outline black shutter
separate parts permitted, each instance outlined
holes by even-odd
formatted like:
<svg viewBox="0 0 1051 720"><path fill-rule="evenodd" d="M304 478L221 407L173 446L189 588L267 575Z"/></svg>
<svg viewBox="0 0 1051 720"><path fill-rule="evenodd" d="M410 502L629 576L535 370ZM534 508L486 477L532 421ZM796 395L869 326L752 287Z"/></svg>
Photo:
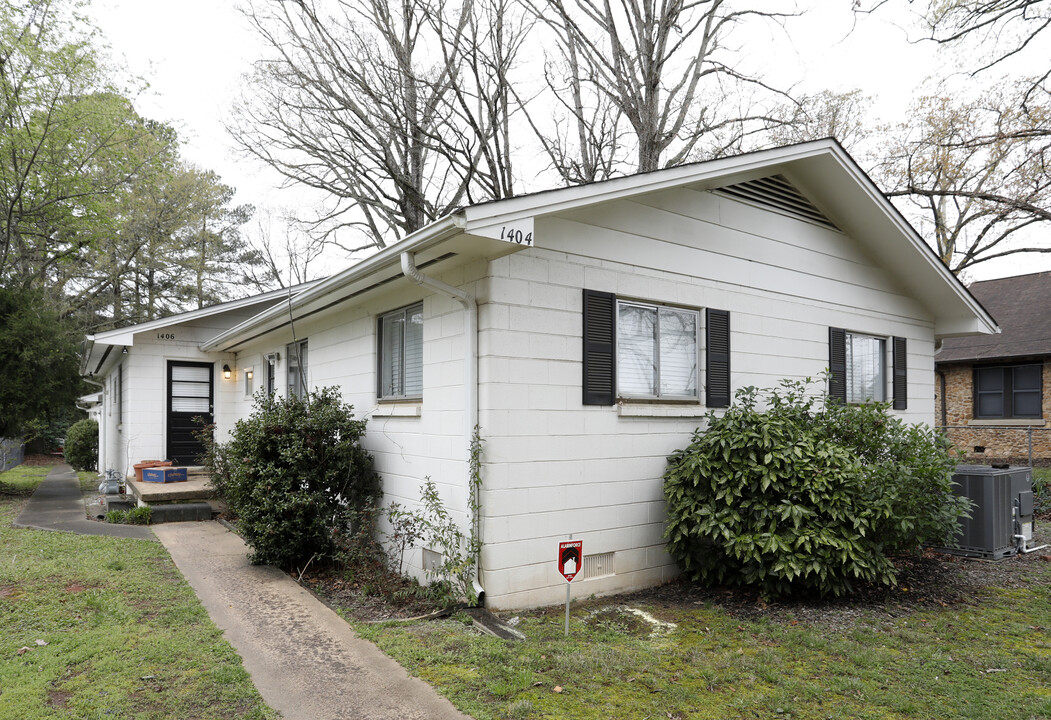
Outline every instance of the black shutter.
<svg viewBox="0 0 1051 720"><path fill-rule="evenodd" d="M583 405L613 405L615 401L615 349L616 307L615 298L613 294L584 289L583 294Z"/></svg>
<svg viewBox="0 0 1051 720"><path fill-rule="evenodd" d="M907 410L907 359L906 338L894 336L892 340L893 346L893 410Z"/></svg>
<svg viewBox="0 0 1051 720"><path fill-rule="evenodd" d="M706 391L706 407L728 407L730 403L731 386L730 379L730 315L728 311L708 308L706 312Z"/></svg>
<svg viewBox="0 0 1051 720"><path fill-rule="evenodd" d="M843 329L829 327L829 386L828 391L829 399L843 403L846 402L846 357L845 338L847 332Z"/></svg>

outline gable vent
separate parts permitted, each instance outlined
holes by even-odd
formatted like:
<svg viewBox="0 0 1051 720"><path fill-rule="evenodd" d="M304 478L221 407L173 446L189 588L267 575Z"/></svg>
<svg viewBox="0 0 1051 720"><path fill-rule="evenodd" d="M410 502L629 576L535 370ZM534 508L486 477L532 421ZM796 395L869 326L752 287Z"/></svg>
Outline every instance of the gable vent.
<svg viewBox="0 0 1051 720"><path fill-rule="evenodd" d="M793 217L838 230L835 225L781 174L714 189L715 193L757 204Z"/></svg>

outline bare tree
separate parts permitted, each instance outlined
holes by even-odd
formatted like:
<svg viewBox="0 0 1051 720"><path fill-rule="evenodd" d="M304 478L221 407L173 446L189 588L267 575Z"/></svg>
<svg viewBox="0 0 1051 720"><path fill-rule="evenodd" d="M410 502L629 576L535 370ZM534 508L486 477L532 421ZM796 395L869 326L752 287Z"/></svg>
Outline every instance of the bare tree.
<svg viewBox="0 0 1051 720"><path fill-rule="evenodd" d="M701 155L719 154L737 149L748 135L762 131L778 118L763 111L754 93L778 95L759 78L742 70L742 57L729 42L734 29L752 20L778 21L793 13L791 8L776 11L759 9L759 2L744 3L727 0L528 0L534 13L545 22L557 39L557 56L549 62L547 73L549 87L569 113L571 119L541 139L554 165L565 179L599 179L614 172L627 143L635 159L626 170L644 172L683 163ZM730 98L746 95L746 102L734 103Z"/></svg>
<svg viewBox="0 0 1051 720"><path fill-rule="evenodd" d="M826 90L813 94L798 97L795 102L785 103L777 114L780 120L770 131L770 139L776 145L784 145L829 137L837 139L849 152L856 153L872 135L876 128L868 115L874 99L856 89L844 92Z"/></svg>
<svg viewBox="0 0 1051 720"><path fill-rule="evenodd" d="M886 149L886 157L876 171L889 196L906 202L904 209L918 215L919 228L933 236L939 256L957 274L982 262L1011 255L1051 253L1051 246L1031 239L1036 224L1051 221L1051 175L1046 171L1051 160L1051 103L1045 93L1038 104L1030 94L1032 84L1025 80L996 87L977 100L966 101L944 96L927 96L918 102L909 121L899 127L899 139ZM1028 109L1020 106L1023 97L1031 97Z"/></svg>
<svg viewBox="0 0 1051 720"><path fill-rule="evenodd" d="M278 211L267 209L257 213L253 227L247 232L249 248L260 261L247 275L247 281L255 290L263 291L292 286L308 282L319 277L314 268L324 251L324 243L300 228L290 210Z"/></svg>
<svg viewBox="0 0 1051 720"><path fill-rule="evenodd" d="M339 0L322 4L311 0L270 3L259 0L245 12L270 49L271 57L257 62L246 93L238 105L230 129L240 148L277 169L289 180L327 193L331 201L312 223L347 252L387 245L470 200L500 197L512 192L506 92L493 84L504 82L519 40L501 34L509 26L488 24L506 3L499 0L466 1L457 13L441 0ZM355 230L352 242L345 241L345 229Z"/></svg>

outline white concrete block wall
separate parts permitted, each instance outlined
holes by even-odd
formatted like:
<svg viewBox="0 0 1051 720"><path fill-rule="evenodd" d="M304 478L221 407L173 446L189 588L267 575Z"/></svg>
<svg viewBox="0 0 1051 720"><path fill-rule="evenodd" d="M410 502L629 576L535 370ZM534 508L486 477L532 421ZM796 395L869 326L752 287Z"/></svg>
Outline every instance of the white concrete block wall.
<svg viewBox="0 0 1051 720"><path fill-rule="evenodd" d="M933 325L930 316L840 233L706 193L679 190L536 222L536 247L493 261L480 293L480 391L485 470L483 498L484 579L489 605L498 609L561 603L565 586L554 564L559 539L583 539L585 555L613 553L616 574L592 580L577 578L573 592L582 595L611 593L663 582L678 573L664 550L663 473L669 453L686 445L706 409L697 405L692 417L653 417L644 406L585 407L581 400L582 289L602 290L638 300L731 311L731 385L773 387L784 377L818 377L828 365L828 326L908 340L909 408L900 415L917 423L933 421Z"/></svg>
<svg viewBox="0 0 1051 720"><path fill-rule="evenodd" d="M296 337L308 341L308 382L310 387L338 386L345 401L353 405L355 416L369 419L363 445L372 453L382 479L386 504L396 502L407 508L417 508L421 485L430 476L456 522L464 522L466 510L466 437L464 427L464 312L460 304L444 296L432 295L406 279L390 290L359 305L348 304L335 312L324 313L296 323ZM423 301L423 402L380 403L377 398L377 319L381 314ZM260 363L264 353L279 351L282 357L277 370L278 392L285 392L285 344L292 339L287 328L269 334L236 349L238 367ZM486 265L480 264L437 277L446 283L474 281ZM418 550L407 557L411 571L422 577L422 555ZM246 417L251 411L251 403L242 399L236 402L236 417ZM220 429L227 433L236 418Z"/></svg>

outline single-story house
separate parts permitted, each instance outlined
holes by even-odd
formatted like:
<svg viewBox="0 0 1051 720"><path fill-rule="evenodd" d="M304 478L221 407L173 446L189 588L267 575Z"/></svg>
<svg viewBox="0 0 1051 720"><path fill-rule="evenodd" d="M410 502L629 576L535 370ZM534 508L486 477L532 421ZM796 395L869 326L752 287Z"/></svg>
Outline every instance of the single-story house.
<svg viewBox="0 0 1051 720"><path fill-rule="evenodd" d="M967 461L983 463L1007 462L1051 466L1051 429L1047 424L1051 409L1051 325L1051 271L975 282L968 289L996 319L1001 329L1001 334L946 338L935 356L937 417L936 423L966 456Z"/></svg>
<svg viewBox="0 0 1051 720"><path fill-rule="evenodd" d="M364 445L374 454L387 501L414 506L423 479L430 476L453 515L467 527L477 521L482 543L478 581L488 607L506 609L559 603L566 592L556 564L558 541L571 537L584 542L576 593L605 594L659 584L678 573L664 548L663 472L668 454L685 445L707 411L727 406L742 385L773 386L783 378L817 377L832 368L831 394L850 402L886 398L908 422L934 423L934 344L947 337L996 332L996 323L942 263L837 142L823 140L470 206L451 213L344 271L290 296L235 313L176 318L95 336L85 367L107 385L109 456L122 461L165 455L188 461L174 442L177 406L212 403L219 436L251 411L251 391L264 381L277 393L334 385L369 423ZM476 425L483 444L479 517L469 517L469 441ZM102 339L118 350L101 360ZM426 550L411 561L421 569Z"/></svg>

